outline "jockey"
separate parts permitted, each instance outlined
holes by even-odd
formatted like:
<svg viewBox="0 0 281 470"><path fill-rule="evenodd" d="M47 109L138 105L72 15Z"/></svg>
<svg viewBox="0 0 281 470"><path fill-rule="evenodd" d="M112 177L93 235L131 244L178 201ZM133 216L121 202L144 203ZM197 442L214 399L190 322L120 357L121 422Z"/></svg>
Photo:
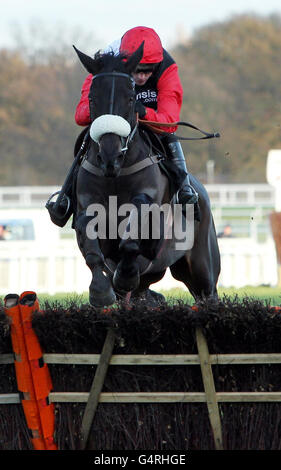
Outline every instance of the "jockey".
<svg viewBox="0 0 281 470"><path fill-rule="evenodd" d="M138 114L140 119L165 123L171 123L179 121L183 95L183 91L178 72L178 68L174 60L162 46L160 38L154 30L150 28L140 26L131 29L125 33L121 39L111 44L104 52L124 53L129 56L135 52L144 40L144 50L143 57L132 75L135 81L136 97L136 105L135 110ZM177 128L172 126L164 129L169 135L162 139L168 151L169 161L176 166L176 171L172 171L174 178L180 181L174 181L179 190L178 199L180 204L195 204L199 198L194 190L190 185L189 177L184 156L180 142L173 134ZM92 81L92 74L86 77L82 87L81 97L76 109L75 120L78 125L86 126L91 123L88 97ZM186 175L183 182L182 174Z"/></svg>
<svg viewBox="0 0 281 470"><path fill-rule="evenodd" d="M138 114L140 119L162 123L174 123L179 121L183 95L183 91L178 72L178 68L174 60L162 46L160 38L154 30L150 28L140 26L128 30L119 41L115 41L103 53L112 51L116 54L123 53L129 56L135 52L144 40L144 51L143 56L136 69L132 74L135 82L136 98L135 110ZM178 200L180 204L195 204L198 200L198 195L191 186L184 156L180 142L174 134L177 128L171 125L171 127L165 127L166 136L161 138L166 149L169 163L169 169L173 177L173 181L178 191ZM72 196L72 184L69 184L60 203L56 205L52 202L47 202L46 206L54 223L63 227L73 212L71 203ZM89 100L88 98L92 81L93 75L89 74L82 85L81 96L75 112L75 122L81 126L91 125Z"/></svg>

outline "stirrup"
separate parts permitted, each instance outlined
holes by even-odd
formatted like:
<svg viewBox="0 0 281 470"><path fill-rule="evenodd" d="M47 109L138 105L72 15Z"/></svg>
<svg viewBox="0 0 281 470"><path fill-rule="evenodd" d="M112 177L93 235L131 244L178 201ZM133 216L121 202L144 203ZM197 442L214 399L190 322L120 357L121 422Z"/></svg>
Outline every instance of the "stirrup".
<svg viewBox="0 0 281 470"><path fill-rule="evenodd" d="M195 202L189 203L191 202L181 203L179 201L179 194L178 196L179 190L175 195L175 203L180 204L183 206L182 209L183 214L186 215L187 206L193 204L194 206L194 220L200 222L201 218L201 213L199 203L199 198L198 194L195 190L193 187L194 195L196 198Z"/></svg>
<svg viewBox="0 0 281 470"><path fill-rule="evenodd" d="M185 192L187 201L182 201L181 198L180 193L185 190L182 187L177 193L177 199L178 203L183 204L196 204L198 201L198 194L195 190L195 189L190 186L191 190L191 193Z"/></svg>
<svg viewBox="0 0 281 470"><path fill-rule="evenodd" d="M60 191L56 191L58 192L53 193L48 199L45 205L49 213L52 222L60 227L63 227L67 222L72 214L71 200L70 199L66 194L64 194L60 204L56 207L54 207L56 203L51 200L57 195L60 194ZM64 203L62 203L66 201L66 208Z"/></svg>

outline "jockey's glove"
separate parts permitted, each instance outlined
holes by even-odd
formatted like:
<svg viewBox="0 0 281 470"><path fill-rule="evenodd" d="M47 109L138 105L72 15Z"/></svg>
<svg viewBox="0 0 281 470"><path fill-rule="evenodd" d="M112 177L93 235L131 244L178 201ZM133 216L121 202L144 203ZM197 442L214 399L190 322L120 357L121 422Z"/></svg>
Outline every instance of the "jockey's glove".
<svg viewBox="0 0 281 470"><path fill-rule="evenodd" d="M136 101L135 106L135 112L138 113L139 116L142 120L145 116L146 112L146 108L142 103L141 101Z"/></svg>

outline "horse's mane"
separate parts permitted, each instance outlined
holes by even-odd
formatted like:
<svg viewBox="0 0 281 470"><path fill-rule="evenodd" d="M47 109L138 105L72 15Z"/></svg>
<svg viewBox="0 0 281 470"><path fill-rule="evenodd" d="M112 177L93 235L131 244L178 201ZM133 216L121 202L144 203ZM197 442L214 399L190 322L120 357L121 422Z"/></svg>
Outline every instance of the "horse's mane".
<svg viewBox="0 0 281 470"><path fill-rule="evenodd" d="M125 72L125 64L124 59L128 58L125 54L121 53L120 52L117 56L113 51L111 51L104 53L100 51L99 51L94 55L94 59L98 65L100 69L102 69L104 72L116 70L115 71Z"/></svg>

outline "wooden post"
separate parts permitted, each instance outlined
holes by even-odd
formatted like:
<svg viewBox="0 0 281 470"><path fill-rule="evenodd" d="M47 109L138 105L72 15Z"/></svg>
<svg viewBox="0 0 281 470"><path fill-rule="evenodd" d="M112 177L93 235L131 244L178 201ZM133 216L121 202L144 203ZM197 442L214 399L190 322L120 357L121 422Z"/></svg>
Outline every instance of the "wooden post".
<svg viewBox="0 0 281 470"><path fill-rule="evenodd" d="M277 260L277 269L278 283L278 287L281 287L281 230L280 232L281 226L281 212L272 212L269 216L273 238L275 243L276 254Z"/></svg>
<svg viewBox="0 0 281 470"><path fill-rule="evenodd" d="M223 446L221 424L218 404L216 394L212 371L210 357L207 342L200 327L198 328L196 330L196 338L198 351L200 362L201 370L205 392L210 422L213 433L215 444L216 450L223 450Z"/></svg>
<svg viewBox="0 0 281 470"><path fill-rule="evenodd" d="M110 328L107 333L103 349L101 353L99 363L95 375L91 388L88 400L85 411L83 416L81 432L81 440L80 442L81 450L84 450L87 444L88 439L93 420L99 400L100 394L102 390L107 371L112 354L114 346L115 340L115 336L114 332L112 328Z"/></svg>

